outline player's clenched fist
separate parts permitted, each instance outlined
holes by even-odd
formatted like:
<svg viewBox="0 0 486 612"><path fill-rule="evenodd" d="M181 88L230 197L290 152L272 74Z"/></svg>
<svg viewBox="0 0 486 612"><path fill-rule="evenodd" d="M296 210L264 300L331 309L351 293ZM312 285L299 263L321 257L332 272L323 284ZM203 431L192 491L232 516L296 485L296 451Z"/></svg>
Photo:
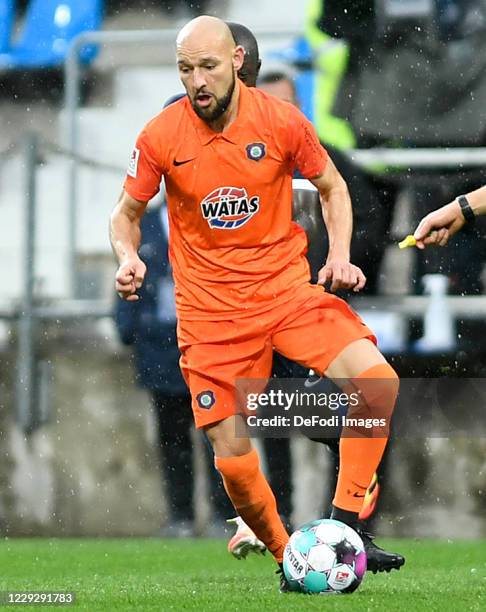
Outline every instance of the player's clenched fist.
<svg viewBox="0 0 486 612"><path fill-rule="evenodd" d="M117 270L115 287L118 294L121 298L131 302L140 299L136 292L142 285L146 271L146 267L143 261L137 257L123 262L122 262Z"/></svg>
<svg viewBox="0 0 486 612"><path fill-rule="evenodd" d="M339 289L351 289L355 292L359 292L365 286L366 278L360 268L345 260L328 260L319 272L318 279L318 284L323 285L330 280L331 284L330 291L335 291Z"/></svg>

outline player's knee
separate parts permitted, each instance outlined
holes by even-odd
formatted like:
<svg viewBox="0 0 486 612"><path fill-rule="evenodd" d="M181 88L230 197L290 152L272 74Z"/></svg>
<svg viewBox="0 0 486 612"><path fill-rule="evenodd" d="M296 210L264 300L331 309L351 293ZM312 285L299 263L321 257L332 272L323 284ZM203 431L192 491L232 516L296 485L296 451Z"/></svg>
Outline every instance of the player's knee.
<svg viewBox="0 0 486 612"><path fill-rule="evenodd" d="M234 416L207 427L205 431L212 446L216 457L232 457L245 455L251 451L252 447L249 438L245 435L244 422L239 416Z"/></svg>
<svg viewBox="0 0 486 612"><path fill-rule="evenodd" d="M399 390L399 378L395 371L387 362L373 367L360 374L353 382L359 391L367 407L369 414L374 417L388 419L393 413Z"/></svg>

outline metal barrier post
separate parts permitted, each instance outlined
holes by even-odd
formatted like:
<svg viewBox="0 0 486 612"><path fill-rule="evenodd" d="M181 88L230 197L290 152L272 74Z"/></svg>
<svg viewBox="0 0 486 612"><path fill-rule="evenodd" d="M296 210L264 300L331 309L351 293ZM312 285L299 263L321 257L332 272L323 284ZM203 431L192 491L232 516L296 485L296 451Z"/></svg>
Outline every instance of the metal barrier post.
<svg viewBox="0 0 486 612"><path fill-rule="evenodd" d="M34 292L35 270L36 182L36 167L38 159L38 146L37 135L33 133L26 134L25 147L26 171L25 178L25 191L26 195L25 204L24 269L24 285L18 323L17 384L17 405L16 416L18 422L24 430L29 430L33 420L33 401L35 377L34 372Z"/></svg>
<svg viewBox="0 0 486 612"><path fill-rule="evenodd" d="M78 188L78 171L76 158L74 156L69 159L69 175L68 198L69 217L68 232L68 265L70 296L74 299L76 297L78 272L76 263L77 243L77 214L78 202L77 198ZM65 107L68 109L78 109L80 90L80 68L78 59L79 45L74 45L67 56L66 63L66 75L70 75L65 81ZM74 152L78 150L78 133L75 114L68 111L67 144L70 150Z"/></svg>

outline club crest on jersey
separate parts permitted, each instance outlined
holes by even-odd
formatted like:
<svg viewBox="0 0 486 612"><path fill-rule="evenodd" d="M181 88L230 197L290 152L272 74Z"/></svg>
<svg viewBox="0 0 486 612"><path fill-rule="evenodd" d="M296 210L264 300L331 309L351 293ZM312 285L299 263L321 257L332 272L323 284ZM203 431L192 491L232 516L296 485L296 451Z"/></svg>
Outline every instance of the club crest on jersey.
<svg viewBox="0 0 486 612"><path fill-rule="evenodd" d="M246 146L246 151L248 159L255 161L261 160L266 154L266 148L264 143L255 142L257 143L251 143Z"/></svg>
<svg viewBox="0 0 486 612"><path fill-rule="evenodd" d="M259 196L248 197L247 191L243 188L231 187L219 187L214 190L201 201L201 209L203 216L207 221L211 228L226 229L235 229L240 227L248 221L259 209Z"/></svg>

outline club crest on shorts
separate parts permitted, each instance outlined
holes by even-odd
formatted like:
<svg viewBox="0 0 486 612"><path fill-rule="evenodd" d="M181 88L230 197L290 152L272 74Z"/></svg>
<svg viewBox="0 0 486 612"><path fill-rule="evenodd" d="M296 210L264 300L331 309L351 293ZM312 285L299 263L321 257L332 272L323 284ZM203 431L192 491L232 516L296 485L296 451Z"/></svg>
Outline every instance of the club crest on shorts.
<svg viewBox="0 0 486 612"><path fill-rule="evenodd" d="M207 410L211 409L215 402L214 392L210 390L206 390L198 394L196 398L198 405L201 409L205 409Z"/></svg>
<svg viewBox="0 0 486 612"><path fill-rule="evenodd" d="M257 142L255 143L251 143L246 146L246 151L248 159L255 161L261 160L266 154L266 147L264 143Z"/></svg>
<svg viewBox="0 0 486 612"><path fill-rule="evenodd" d="M245 188L225 186L227 187L219 187L215 189L203 199L200 205L202 214L207 221L210 228L215 229L236 229L246 223L259 209L259 196L255 196L249 197Z"/></svg>

